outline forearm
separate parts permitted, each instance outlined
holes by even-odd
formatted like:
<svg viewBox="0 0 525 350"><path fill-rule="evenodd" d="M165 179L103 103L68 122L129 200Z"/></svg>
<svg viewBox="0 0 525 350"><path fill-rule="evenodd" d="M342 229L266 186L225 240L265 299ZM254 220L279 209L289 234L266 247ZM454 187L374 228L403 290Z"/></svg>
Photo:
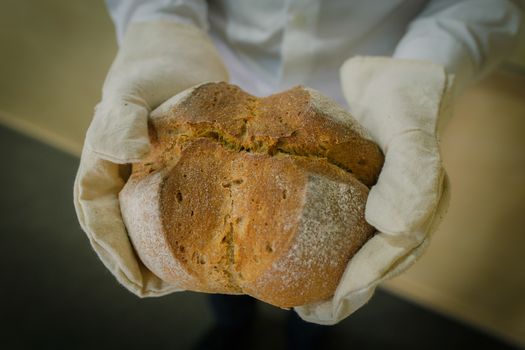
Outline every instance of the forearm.
<svg viewBox="0 0 525 350"><path fill-rule="evenodd" d="M207 14L207 4L205 0L172 0L168 1L150 0L106 0L107 7L115 26L119 45L121 44L125 33L128 27L131 22L140 22L158 20L167 20L185 24L191 24L206 31L208 29Z"/></svg>
<svg viewBox="0 0 525 350"><path fill-rule="evenodd" d="M460 90L467 85L491 70L511 53L516 43L522 17L521 11L513 2L506 0L468 0L464 1L432 0L425 9L410 25L406 34L399 43L394 54L395 58L418 59L427 60L444 66L448 72L456 75L456 84Z"/></svg>

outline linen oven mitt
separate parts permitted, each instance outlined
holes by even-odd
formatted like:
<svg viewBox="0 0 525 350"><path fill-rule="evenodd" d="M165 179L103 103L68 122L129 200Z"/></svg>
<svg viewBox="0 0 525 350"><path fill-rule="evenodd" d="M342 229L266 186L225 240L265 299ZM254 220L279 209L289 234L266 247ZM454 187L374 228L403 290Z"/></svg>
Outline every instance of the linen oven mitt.
<svg viewBox="0 0 525 350"><path fill-rule="evenodd" d="M448 206L447 183L439 151L439 131L449 115L448 109L454 77L447 75L443 67L429 62L376 57L355 57L346 61L340 71L343 92L353 115L369 132L385 154L385 162L377 183L370 191L365 210L365 219L379 231L358 252L349 262L334 295L330 300L294 308L304 320L321 324L334 324L348 316L366 303L370 299L379 283L404 271L418 259L428 245L430 236L437 226Z"/></svg>
<svg viewBox="0 0 525 350"><path fill-rule="evenodd" d="M176 291L175 287L162 281L144 266L136 256L129 239L121 216L118 195L125 182L125 164L138 161L150 150L147 121L150 111L175 94L190 87L207 81L228 80L228 74L217 52L204 32L192 25L168 21L137 22L130 24L116 58L112 65L103 87L102 101L96 106L94 117L87 133L79 167L74 186L74 203L79 221L99 257L121 284L138 296L157 296Z"/></svg>

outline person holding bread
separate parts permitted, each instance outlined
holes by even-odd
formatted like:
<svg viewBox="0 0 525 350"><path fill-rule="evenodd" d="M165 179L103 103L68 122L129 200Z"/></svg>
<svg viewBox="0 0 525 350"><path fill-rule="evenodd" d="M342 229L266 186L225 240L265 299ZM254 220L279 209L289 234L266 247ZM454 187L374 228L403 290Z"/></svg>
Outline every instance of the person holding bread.
<svg viewBox="0 0 525 350"><path fill-rule="evenodd" d="M315 346L326 328L318 325L334 325L367 303L379 283L406 270L423 253L448 204L448 186L439 151L439 141L453 98L472 82L491 71L512 52L521 23L521 9L512 0L403 0L378 3L360 0L271 0L267 1L237 0L206 1L202 0L106 0L116 28L119 50L104 84L101 98L87 133L74 188L75 207L81 225L102 262L129 291L141 297L160 296L187 289L252 295L278 306L293 308L290 324L292 346ZM356 216L362 218L363 237L353 250L347 252L332 287L316 287L316 298L274 299L251 285L210 288L167 277L175 269L165 257L173 253L141 246L145 229L132 219L143 215L146 224L158 211L145 214L159 198L149 195L172 189L173 203L199 203L210 206L196 197L226 162L240 175L260 152L267 156L257 163L262 184L266 168L271 179L301 179L304 172L325 174L333 180L307 180L295 191L282 191L286 201L307 193L320 193L335 181L355 183L355 187L338 185L341 201L355 188L363 188L365 206ZM182 170L185 158L211 168L209 154L221 154L227 161L217 163L217 169L195 184L195 197L188 197L172 186L175 177L153 180L154 175L162 173L153 163L171 167L173 162L162 157L173 137L188 143L175 158ZM215 346L220 348L220 339L245 330L254 314L254 299L247 296L217 294L210 297L218 325ZM306 149L323 156L304 164L293 154ZM258 142L255 130L280 133L278 145L263 138ZM230 194L248 184L222 181L220 190ZM312 131L279 129L279 125L301 125L307 119ZM187 205L180 205L195 220L208 220ZM259 121L231 117L254 114ZM261 249L274 254L276 247L261 244ZM177 243L177 254L187 254L186 247ZM142 173L145 182L129 184ZM321 208L322 197L309 196ZM325 232L331 221L315 232ZM285 122L273 119L280 112ZM252 134L250 147L243 143ZM211 118L198 125L197 118ZM204 130L213 122L220 126ZM186 181L183 173L176 184ZM230 158L231 148L239 147ZM205 261L197 254L194 261ZM216 147L221 141L226 150ZM134 165L129 178L129 164Z"/></svg>

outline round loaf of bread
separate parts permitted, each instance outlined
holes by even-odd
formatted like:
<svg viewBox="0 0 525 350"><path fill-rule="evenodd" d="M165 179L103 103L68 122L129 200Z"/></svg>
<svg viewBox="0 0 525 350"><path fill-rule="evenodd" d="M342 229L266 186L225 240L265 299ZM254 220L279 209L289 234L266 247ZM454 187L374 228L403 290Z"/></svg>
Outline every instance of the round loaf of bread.
<svg viewBox="0 0 525 350"><path fill-rule="evenodd" d="M206 83L178 94L151 113L149 124L152 152L142 161L132 165L132 173L120 194L121 211L129 236L138 255L147 268L163 280L185 290L213 293L247 294L276 306L287 308L324 300L332 296L350 259L376 231L364 220L364 210L369 188L376 182L383 163L383 155L351 115L329 99L310 89L299 87L264 98L258 98L246 93L236 86L225 83Z"/></svg>

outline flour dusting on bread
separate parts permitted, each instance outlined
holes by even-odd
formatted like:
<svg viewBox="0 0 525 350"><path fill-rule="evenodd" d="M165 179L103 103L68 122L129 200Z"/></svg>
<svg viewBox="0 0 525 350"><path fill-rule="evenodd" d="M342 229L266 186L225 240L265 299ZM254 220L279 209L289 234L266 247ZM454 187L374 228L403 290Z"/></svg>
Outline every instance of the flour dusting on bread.
<svg viewBox="0 0 525 350"><path fill-rule="evenodd" d="M163 229L161 221L161 210L159 200L159 194L163 181L165 172L158 171L141 180L137 180L132 177L128 181L125 187L119 194L123 218L134 247L139 256L148 269L157 275L165 278L169 276L171 281L180 281L179 285L175 284L178 288L191 282L193 279L178 260L174 258L173 252L163 233Z"/></svg>

